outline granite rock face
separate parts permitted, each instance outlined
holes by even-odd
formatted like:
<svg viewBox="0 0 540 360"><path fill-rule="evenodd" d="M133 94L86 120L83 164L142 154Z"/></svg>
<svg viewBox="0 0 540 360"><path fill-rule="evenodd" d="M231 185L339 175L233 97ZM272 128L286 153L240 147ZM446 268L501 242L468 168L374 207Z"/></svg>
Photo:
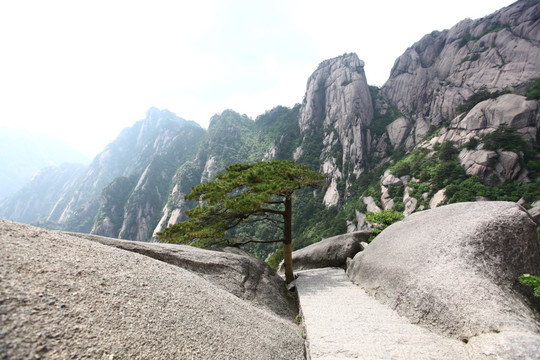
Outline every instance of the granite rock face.
<svg viewBox="0 0 540 360"><path fill-rule="evenodd" d="M478 140L504 126L517 132L526 142L532 146L538 142L537 135L540 125L540 104L536 101L528 100L523 96L512 94L507 94L494 99L490 99L479 103L470 112L458 116L452 120L447 128L442 129L439 134L430 140L428 147L448 141L460 146L474 139ZM510 151L498 150L485 150L481 144L473 148L463 148L459 155L459 160L468 176L478 176L482 181L497 184L501 184L507 181L516 180L523 182L528 182L528 171L522 165L520 159L521 155Z"/></svg>
<svg viewBox="0 0 540 360"><path fill-rule="evenodd" d="M450 29L441 32L435 31L423 37L396 60L389 79L382 88L383 94L405 114L415 114L416 118L430 119L434 123L444 120L452 120L457 114L455 109L475 92L484 87L489 91L512 88L540 75L540 64L537 59L540 58L540 4L534 0L522 0L517 2L490 15L477 20L465 19Z"/></svg>
<svg viewBox="0 0 540 360"><path fill-rule="evenodd" d="M532 297L532 289L519 284L518 277L524 273L540 274L540 257L535 223L524 209L515 203L503 202L478 202L453 204L413 214L386 229L362 252L356 255L349 267L347 273L351 279L382 302L387 304L411 320L443 335L471 342L478 336L489 334L508 345L509 341L501 339L511 332L528 333L537 349L540 344L540 326L538 320L538 305ZM479 338L474 341L487 346L483 339Z"/></svg>
<svg viewBox="0 0 540 360"><path fill-rule="evenodd" d="M182 268L139 254L104 245L65 233L48 231L0 219L0 295L0 320L1 328L0 347L3 357L12 359L33 358L116 358L177 359L184 358L305 359L303 340L296 325L267 311L262 310L218 287L198 275Z"/></svg>
<svg viewBox="0 0 540 360"><path fill-rule="evenodd" d="M275 274L265 262L247 254L243 255L233 253L201 249L185 245L154 243L149 243L121 240L85 234L73 234L102 244L144 255L163 262L183 268L200 276L214 285L262 309L273 313L292 322L298 312L295 300L288 291L282 278Z"/></svg>
<svg viewBox="0 0 540 360"><path fill-rule="evenodd" d="M517 131L529 144L535 144L537 140L537 130L540 125L540 106L538 101L528 100L523 96L512 94L506 94L494 99L482 101L467 113L458 116L451 121L447 129L443 129L439 135L431 140L431 143L450 141L458 145L468 142L473 138L478 138L494 131L502 125L504 125Z"/></svg>
<svg viewBox="0 0 540 360"><path fill-rule="evenodd" d="M322 164L322 172L329 175L335 183L348 176L343 166L348 163L352 174L358 175L363 171L367 155L367 141L364 128L371 123L373 116L373 106L371 96L364 71L364 63L354 54L346 54L339 57L323 61L309 79L303 103L300 110L298 122L303 139L302 143L295 153L295 160L301 159L306 148L313 147L321 149L320 160ZM332 185L328 190L329 194L325 199L325 205L330 206L336 205L341 198Z"/></svg>

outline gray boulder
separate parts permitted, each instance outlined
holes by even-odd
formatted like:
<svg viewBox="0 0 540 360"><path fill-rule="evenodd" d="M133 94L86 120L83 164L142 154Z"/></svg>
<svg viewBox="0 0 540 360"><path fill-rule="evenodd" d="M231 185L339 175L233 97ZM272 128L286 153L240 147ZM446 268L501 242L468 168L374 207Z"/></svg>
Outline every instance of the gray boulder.
<svg viewBox="0 0 540 360"><path fill-rule="evenodd" d="M301 249L292 252L293 266L294 271L328 267L344 267L348 258L353 258L359 252L363 250L362 242L367 242L369 235L369 231L359 231L351 233L345 234L325 239ZM280 265L279 273L284 273L283 261Z"/></svg>
<svg viewBox="0 0 540 360"><path fill-rule="evenodd" d="M367 197L363 197L362 199L363 203L367 206L367 211L372 212L381 212L381 210L377 205L374 200L373 197L369 196Z"/></svg>
<svg viewBox="0 0 540 360"><path fill-rule="evenodd" d="M386 187L391 186L399 186L403 185L402 180L389 173L390 174L385 173L385 174L382 180L382 185Z"/></svg>
<svg viewBox="0 0 540 360"><path fill-rule="evenodd" d="M406 138L412 130L414 124L408 118L400 117L385 127L388 134L389 139L393 149L397 149L402 145Z"/></svg>
<svg viewBox="0 0 540 360"><path fill-rule="evenodd" d="M109 238L85 234L72 234L74 235L96 241L102 244L141 254L172 265L178 266L197 274L214 285L264 310L272 312L290 321L295 321L295 317L298 312L295 298L289 293L282 278L275 273L265 262L247 254L241 251L229 252L212 251L184 245L136 242Z"/></svg>
<svg viewBox="0 0 540 360"><path fill-rule="evenodd" d="M269 312L260 309L212 284L204 278L182 268L139 254L104 245L65 233L49 231L10 222L0 219L0 295L0 355L8 359L52 358L137 359L304 359L304 344L296 325Z"/></svg>
<svg viewBox="0 0 540 360"><path fill-rule="evenodd" d="M525 273L540 274L540 257L535 223L524 209L515 203L505 202L478 202L453 204L413 214L403 220L388 227L362 252L356 255L346 272L352 280L382 302L387 304L412 321L441 334L482 346L489 346L481 339L472 340L477 336L489 334L508 346L510 342L499 340L509 332L528 333L537 349L540 345L538 314L532 302L532 289L518 283L518 277Z"/></svg>

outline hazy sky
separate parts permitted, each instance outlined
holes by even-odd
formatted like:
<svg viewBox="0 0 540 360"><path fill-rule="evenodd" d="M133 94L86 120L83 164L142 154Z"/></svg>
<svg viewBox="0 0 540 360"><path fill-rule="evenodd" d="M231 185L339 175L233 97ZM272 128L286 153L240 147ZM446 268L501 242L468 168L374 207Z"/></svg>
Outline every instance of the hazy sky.
<svg viewBox="0 0 540 360"><path fill-rule="evenodd" d="M364 62L368 84L381 86L387 79L395 59L426 33L449 28L464 18L480 18L510 4L513 0L379 0L375 1L351 0L316 1L312 0L236 1L192 1L38 0L2 0L0 6L0 126L23 128L39 133L54 134L92 158L124 128L145 117L146 110L152 106L169 109L185 119L194 120L206 128L211 116L228 108L254 117L278 105L292 106L302 100L307 80L321 61L354 51Z"/></svg>

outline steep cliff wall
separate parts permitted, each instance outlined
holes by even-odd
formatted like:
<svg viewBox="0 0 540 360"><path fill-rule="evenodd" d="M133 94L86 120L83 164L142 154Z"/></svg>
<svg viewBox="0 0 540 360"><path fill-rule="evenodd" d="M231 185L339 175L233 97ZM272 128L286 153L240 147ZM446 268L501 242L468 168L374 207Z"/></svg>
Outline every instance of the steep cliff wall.
<svg viewBox="0 0 540 360"><path fill-rule="evenodd" d="M163 230L169 225L176 223L185 219L184 211L193 206L193 202L186 202L183 197L191 191L192 187L212 179L227 166L237 163L259 161L263 159L264 155L270 147L271 142L265 141L257 123L248 117L231 110L227 110L213 116L208 129L197 148L196 155L190 160L179 166L172 180L172 186L165 205L162 209L159 221L154 227L151 235Z"/></svg>
<svg viewBox="0 0 540 360"><path fill-rule="evenodd" d="M366 136L366 126L371 123L373 116L373 108L371 96L364 72L364 63L354 54L346 54L339 57L322 62L308 81L305 97L299 113L299 125L302 138L302 143L295 152L294 156L295 160L317 164L321 164L321 171L331 176L331 185L323 202L329 206L339 203L340 196L337 186L338 182L347 178L352 175L357 176L363 172L368 150Z"/></svg>
<svg viewBox="0 0 540 360"><path fill-rule="evenodd" d="M457 114L457 107L483 87L489 91L518 88L531 79L540 76L540 3L535 0L523 0L483 18L476 20L465 19L450 29L440 32L436 31L423 37L396 60L389 79L382 88L382 94L404 114L411 114L413 120L421 119L435 125L453 119Z"/></svg>
<svg viewBox="0 0 540 360"><path fill-rule="evenodd" d="M101 200L101 206L93 226L92 233L112 237L116 237L140 241L145 241L149 239L159 219L159 215L167 198L172 178L177 168L194 157L198 149L205 131L197 126L187 125L182 127L172 139L165 143L157 137L155 143L159 143L163 150L152 150L155 154L139 177L134 173L129 177L118 177L102 191Z"/></svg>

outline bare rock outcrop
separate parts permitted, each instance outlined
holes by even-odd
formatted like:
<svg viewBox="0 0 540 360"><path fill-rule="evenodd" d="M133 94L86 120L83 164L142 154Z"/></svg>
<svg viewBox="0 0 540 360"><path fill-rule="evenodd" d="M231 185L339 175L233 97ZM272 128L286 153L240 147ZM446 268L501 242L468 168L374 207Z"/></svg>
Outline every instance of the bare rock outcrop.
<svg viewBox="0 0 540 360"><path fill-rule="evenodd" d="M490 91L516 87L540 75L540 64L537 60L540 56L540 3L535 0L522 0L481 19L473 20L467 19L460 22L449 30L435 31L423 37L396 60L389 79L382 88L383 94L405 114L414 114L415 118L430 119L431 123L436 125L443 120L451 120L457 115L456 108L477 91L483 87Z"/></svg>
<svg viewBox="0 0 540 360"><path fill-rule="evenodd" d="M477 202L453 204L413 214L403 220L388 227L362 252L356 255L349 267L347 273L351 279L382 302L387 304L412 321L441 334L469 342L474 351L481 352L491 349L502 358L513 358L506 356L513 351L520 353L524 351L537 359L540 342L540 328L538 306L532 297L532 289L518 283L518 277L525 273L540 274L540 257L535 223L524 209L515 203L505 202ZM522 340L514 344L512 340L517 332L522 334Z"/></svg>
<svg viewBox="0 0 540 360"><path fill-rule="evenodd" d="M365 127L371 123L373 116L373 107L370 93L364 71L364 63L354 54L346 54L339 57L321 62L318 68L308 80L306 92L299 114L299 127L303 138L302 143L295 153L295 160L300 159L306 150L311 147L320 149L321 170L332 178L336 182L350 175L345 172L344 164L349 164L350 172L356 176L363 172L368 150ZM325 205L330 206L336 205L340 199L339 194L335 188L329 187L330 194L325 198Z"/></svg>
<svg viewBox="0 0 540 360"><path fill-rule="evenodd" d="M509 180L522 179L526 177L527 173L520 163L518 154L510 151L471 150L463 149L460 153L458 158L468 176L477 176L487 182L495 184L501 184Z"/></svg>
<svg viewBox="0 0 540 360"><path fill-rule="evenodd" d="M179 267L142 255L97 243L65 233L48 231L0 219L0 295L0 354L8 359L39 358L151 359L206 359L229 358L256 359L305 359L304 344L296 325L269 312L262 310L218 287L198 275Z"/></svg>
<svg viewBox="0 0 540 360"><path fill-rule="evenodd" d="M447 129L443 129L438 135L431 140L431 144L440 143L446 141L450 141L458 145L464 144L474 138L479 138L496 130L502 125L504 125L515 130L530 144L535 144L537 140L537 129L540 128L540 106L538 101L528 100L523 96L512 94L506 94L494 99L482 101L467 113L456 117L452 120Z"/></svg>
<svg viewBox="0 0 540 360"><path fill-rule="evenodd" d="M72 234L106 245L144 255L169 264L183 268L197 274L214 285L264 310L272 312L292 322L298 312L296 301L288 291L283 281L265 262L247 254L243 255L233 253L209 250L183 245L129 241L84 234Z"/></svg>
<svg viewBox="0 0 540 360"><path fill-rule="evenodd" d="M403 145L407 138L413 128L413 124L412 121L404 117L400 117L388 125L386 126L386 130L388 137L393 149L396 149Z"/></svg>
<svg viewBox="0 0 540 360"><path fill-rule="evenodd" d="M376 203L373 198L374 197L369 196L367 197L363 197L362 200L365 205L366 205L367 209L367 211L372 212L381 212L381 210Z"/></svg>

